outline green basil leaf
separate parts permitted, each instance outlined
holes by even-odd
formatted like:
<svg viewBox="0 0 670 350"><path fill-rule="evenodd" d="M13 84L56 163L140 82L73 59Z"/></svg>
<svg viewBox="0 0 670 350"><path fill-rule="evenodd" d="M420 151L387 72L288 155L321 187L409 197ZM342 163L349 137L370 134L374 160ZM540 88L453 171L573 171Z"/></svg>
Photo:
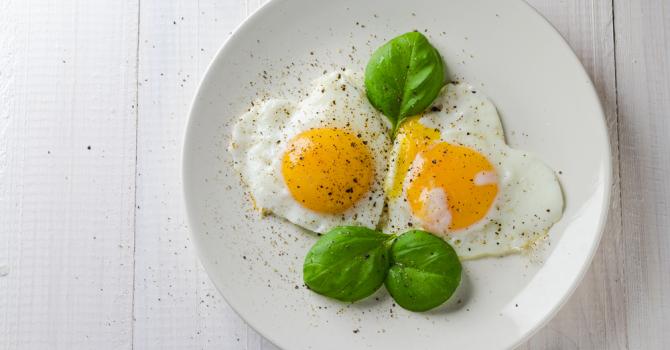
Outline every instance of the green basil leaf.
<svg viewBox="0 0 670 350"><path fill-rule="evenodd" d="M332 229L318 240L308 253L305 259L303 269L303 277L306 285L314 292L343 301L352 302L365 298L375 292L384 282L389 266L389 258L388 254L389 244L394 237L380 232L363 227L341 226Z"/></svg>
<svg viewBox="0 0 670 350"><path fill-rule="evenodd" d="M425 110L437 96L444 84L444 67L442 59L438 52L428 41L425 36L418 32L409 32L394 38L376 50L372 55L365 72L365 83L367 96L372 105L386 115L391 122L394 134L401 122L406 118L417 114Z"/></svg>
<svg viewBox="0 0 670 350"><path fill-rule="evenodd" d="M393 244L390 251L391 259L391 267L386 278L385 285L391 295L400 306L411 311L426 311L442 304L452 295L460 283L462 268L457 255L453 248L442 239L424 231L414 230L401 234Z"/></svg>

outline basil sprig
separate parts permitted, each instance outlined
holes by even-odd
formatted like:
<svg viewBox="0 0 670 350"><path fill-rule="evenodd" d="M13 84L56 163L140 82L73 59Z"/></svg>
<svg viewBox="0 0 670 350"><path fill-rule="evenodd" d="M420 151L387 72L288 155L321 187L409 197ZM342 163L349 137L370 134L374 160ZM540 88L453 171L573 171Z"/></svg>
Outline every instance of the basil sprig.
<svg viewBox="0 0 670 350"><path fill-rule="evenodd" d="M444 66L442 58L436 49L430 44L425 36L418 32L408 32L393 39L377 49L372 55L367 65L365 73L365 84L367 96L372 105L383 113L391 122L394 136L402 121L406 118L424 111L434 101L444 84Z"/></svg>
<svg viewBox="0 0 670 350"><path fill-rule="evenodd" d="M412 311L425 311L440 305L452 295L459 284L462 270L460 262L454 250L443 240L427 232L417 230L409 231L399 236L389 235L363 227L342 226L334 228L318 240L308 253L304 261L303 274L305 284L315 292L341 301L352 302L362 299L372 294L384 283L392 296L400 306Z"/></svg>

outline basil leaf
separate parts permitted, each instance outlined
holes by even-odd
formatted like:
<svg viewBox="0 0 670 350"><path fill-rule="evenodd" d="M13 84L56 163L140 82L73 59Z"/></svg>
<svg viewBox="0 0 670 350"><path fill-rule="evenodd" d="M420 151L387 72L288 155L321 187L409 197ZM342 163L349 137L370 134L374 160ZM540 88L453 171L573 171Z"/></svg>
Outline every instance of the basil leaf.
<svg viewBox="0 0 670 350"><path fill-rule="evenodd" d="M385 282L386 287L391 295L400 306L411 311L426 311L442 304L452 295L460 283L462 268L458 257L453 248L442 239L424 231L414 230L400 235L392 246L390 251L392 264Z"/></svg>
<svg viewBox="0 0 670 350"><path fill-rule="evenodd" d="M363 227L342 226L334 228L320 238L310 250L306 256L303 268L303 277L306 285L314 292L343 301L352 302L365 298L375 292L383 283L389 267L388 244L395 237Z"/></svg>
<svg viewBox="0 0 670 350"><path fill-rule="evenodd" d="M365 83L367 96L372 105L386 115L391 122L394 135L400 123L406 118L418 114L430 106L444 84L444 67L442 59L438 52L428 41L425 36L418 32L409 32L394 38L376 50L372 55L365 72Z"/></svg>

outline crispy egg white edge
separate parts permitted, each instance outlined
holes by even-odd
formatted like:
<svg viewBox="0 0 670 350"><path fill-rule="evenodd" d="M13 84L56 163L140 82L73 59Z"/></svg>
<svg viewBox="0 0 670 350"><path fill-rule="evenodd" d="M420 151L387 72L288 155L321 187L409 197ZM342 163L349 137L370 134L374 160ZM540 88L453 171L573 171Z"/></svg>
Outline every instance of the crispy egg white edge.
<svg viewBox="0 0 670 350"><path fill-rule="evenodd" d="M425 113L419 121L426 127L439 129L441 133L441 140L469 147L486 156L496 169L499 180L499 193L492 207L484 218L470 227L456 231L443 237L452 245L462 259L473 259L488 256L499 256L523 251L545 238L550 228L561 218L563 209L563 197L560 185L553 171L536 157L527 152L513 149L506 145L502 125L494 105L486 98L466 84L447 84L433 105L440 111ZM401 197L388 201L388 208L382 227L385 231L395 233L422 226L412 217L408 203L404 200L406 192L404 188ZM399 142L395 141L392 149L387 184L395 170L395 162Z"/></svg>
<svg viewBox="0 0 670 350"><path fill-rule="evenodd" d="M317 79L308 97L299 103L281 99L271 99L264 103L256 103L252 109L240 117L232 132L232 142L229 149L233 156L235 168L239 171L251 194L257 209L273 213L309 230L322 233L337 225L358 225L376 229L384 204L383 181L386 172L388 151L391 146L388 130L382 115L368 103L360 77L346 72L332 72ZM343 128L361 136L367 143L374 160L375 175L369 193L342 214L317 213L302 206L294 200L284 182L281 169L282 159L291 138L304 131L320 127L334 127Z"/></svg>

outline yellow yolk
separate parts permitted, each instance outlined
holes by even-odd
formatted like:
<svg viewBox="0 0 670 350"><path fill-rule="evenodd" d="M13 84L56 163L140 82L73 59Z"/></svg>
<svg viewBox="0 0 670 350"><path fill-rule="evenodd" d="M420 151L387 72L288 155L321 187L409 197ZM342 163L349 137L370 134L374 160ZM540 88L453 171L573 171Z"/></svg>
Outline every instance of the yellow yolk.
<svg viewBox="0 0 670 350"><path fill-rule="evenodd" d="M391 199L399 197L402 193L404 180L416 156L420 151L440 138L440 134L438 130L425 127L419 121L420 115L408 119L403 122L396 137L399 142L399 146L396 161L396 167L390 183L387 183L386 194Z"/></svg>
<svg viewBox="0 0 670 350"><path fill-rule="evenodd" d="M439 141L419 152L411 170L412 177L407 189L407 198L413 215L422 222L427 229L432 229L439 233L443 233L468 227L480 220L486 215L494 201L498 192L497 177L493 165L481 154L470 148Z"/></svg>
<svg viewBox="0 0 670 350"><path fill-rule="evenodd" d="M374 176L374 164L370 150L362 140L354 134L340 129L328 128L318 128L303 132L291 139L282 160L282 172L284 180L294 199L307 208L322 213L336 214L341 213L351 207L368 192L372 184Z"/></svg>

